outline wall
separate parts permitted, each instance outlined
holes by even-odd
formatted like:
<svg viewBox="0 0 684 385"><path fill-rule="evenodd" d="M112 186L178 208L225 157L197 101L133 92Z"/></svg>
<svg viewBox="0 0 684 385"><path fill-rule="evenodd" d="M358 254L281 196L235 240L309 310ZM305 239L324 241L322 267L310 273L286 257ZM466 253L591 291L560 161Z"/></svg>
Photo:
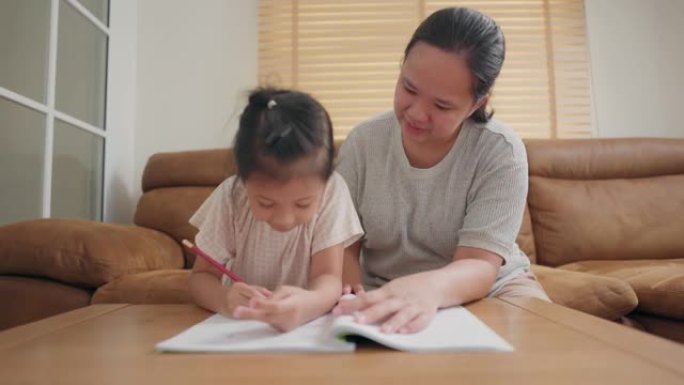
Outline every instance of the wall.
<svg viewBox="0 0 684 385"><path fill-rule="evenodd" d="M149 156L157 152L226 147L231 144L240 112L245 102L246 92L257 84L257 50L258 2L253 0L206 0L198 1L176 0L147 0L138 2L137 78L135 133L135 172L136 190L131 202L137 202L140 194L140 183L144 166Z"/></svg>
<svg viewBox="0 0 684 385"><path fill-rule="evenodd" d="M138 26L137 12L138 8L136 0L117 0L110 3L110 31L114 31L110 36L108 49L109 53L106 117L108 136L105 146L105 172L103 217L105 222L128 223L132 221L135 204L133 197L140 183L134 180L135 160L134 144L136 105L137 34Z"/></svg>
<svg viewBox="0 0 684 385"><path fill-rule="evenodd" d="M135 25L127 29L128 52L125 56L137 63L135 69L128 68L127 81L118 87L129 87L123 94L128 102L123 113L126 137L116 143L119 164L125 171L112 188L105 189L109 195L106 221L130 222L139 196L142 171L149 156L156 152L229 146L235 131L238 113L243 106L245 91L257 84L257 52L258 2L253 0L205 0L194 2L182 0L147 0L137 3L137 9L128 12ZM595 134L600 137L649 136L660 137L684 137L684 125L676 119L680 101L684 99L684 76L679 72L684 66L684 53L678 40L684 33L684 0L589 0L585 2L591 63ZM112 19L115 11L112 4Z"/></svg>
<svg viewBox="0 0 684 385"><path fill-rule="evenodd" d="M595 132L597 137L684 137L684 125L681 118L681 104L684 99L684 52L682 40L684 36L684 0L585 0L591 61Z"/></svg>

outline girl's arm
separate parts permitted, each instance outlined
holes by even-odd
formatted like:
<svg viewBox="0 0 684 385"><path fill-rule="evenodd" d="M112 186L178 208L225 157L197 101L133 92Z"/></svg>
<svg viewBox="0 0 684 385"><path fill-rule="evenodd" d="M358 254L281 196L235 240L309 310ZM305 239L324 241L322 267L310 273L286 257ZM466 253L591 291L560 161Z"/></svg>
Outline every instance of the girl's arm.
<svg viewBox="0 0 684 385"><path fill-rule="evenodd" d="M381 326L382 331L390 333L396 332L407 333L419 331L427 326L439 308L463 304L485 297L494 283L503 259L499 255L483 249L468 247L458 247L450 264L440 269L413 274L393 280L376 290L359 294L354 300L342 301L334 308L334 314L346 314L357 312L356 317L357 322L366 323L373 323L384 318L388 318Z"/></svg>
<svg viewBox="0 0 684 385"><path fill-rule="evenodd" d="M206 309L223 315L232 316L234 311L238 306L248 304L250 299L255 296L262 297L269 296L271 293L266 289L261 287L251 286L244 283L235 283L230 287L224 286L221 281L223 273L201 258L196 258L188 283L191 295L196 304Z"/></svg>
<svg viewBox="0 0 684 385"><path fill-rule="evenodd" d="M342 280L344 248L342 244L338 244L320 251L312 256L309 278L309 289L316 294L317 300L312 302L311 314L307 321L317 317L331 310L340 298L342 289Z"/></svg>
<svg viewBox="0 0 684 385"><path fill-rule="evenodd" d="M270 298L254 299L246 306L239 306L233 314L238 318L259 320L268 323L277 329L283 331L287 331L316 318L328 312L336 304L340 297L342 289L341 279L342 271L342 260L344 251L342 243L320 251L313 255L311 260L308 289L290 286L284 286L276 290Z"/></svg>
<svg viewBox="0 0 684 385"><path fill-rule="evenodd" d="M360 254L361 241L359 240L348 247L344 249L343 268L342 278L343 284L343 294L356 293L360 293L364 291L361 281Z"/></svg>

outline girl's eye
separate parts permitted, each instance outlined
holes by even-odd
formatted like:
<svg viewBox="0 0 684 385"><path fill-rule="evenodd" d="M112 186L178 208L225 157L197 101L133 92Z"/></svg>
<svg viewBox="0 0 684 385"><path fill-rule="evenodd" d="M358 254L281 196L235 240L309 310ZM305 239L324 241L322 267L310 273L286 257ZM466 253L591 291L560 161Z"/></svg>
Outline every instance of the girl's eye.
<svg viewBox="0 0 684 385"><path fill-rule="evenodd" d="M260 206L260 207L265 208L272 208L274 205L274 203L268 203L262 202L258 202Z"/></svg>
<svg viewBox="0 0 684 385"><path fill-rule="evenodd" d="M296 207L300 209L308 209L311 205L311 203L307 203L305 204L296 204Z"/></svg>
<svg viewBox="0 0 684 385"><path fill-rule="evenodd" d="M440 105L436 105L437 109L441 110L442 111L450 110L451 108L446 106Z"/></svg>

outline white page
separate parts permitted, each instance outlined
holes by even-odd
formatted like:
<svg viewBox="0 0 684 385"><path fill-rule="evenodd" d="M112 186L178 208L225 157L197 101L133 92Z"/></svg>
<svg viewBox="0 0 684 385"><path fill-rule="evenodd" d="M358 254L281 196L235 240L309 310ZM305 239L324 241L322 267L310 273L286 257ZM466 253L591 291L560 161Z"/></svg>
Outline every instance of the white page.
<svg viewBox="0 0 684 385"><path fill-rule="evenodd" d="M462 307L454 307L440 310L427 328L419 332L410 334L387 334L380 332L378 326L372 325L362 325L355 322L351 316L343 316L336 319L332 328L332 332L338 335L349 334L357 334L373 340L384 345L398 350L418 352L431 351L514 351L513 347L499 336L469 311Z"/></svg>
<svg viewBox="0 0 684 385"><path fill-rule="evenodd" d="M441 310L427 328L420 332L411 334L383 334L376 325L363 325L355 323L350 315L335 318L330 314L326 315L286 333L278 332L267 324L259 321L243 320L235 320L218 315L214 315L156 346L158 351L181 352L352 352L355 348L355 344L341 340L343 335L356 334L373 340L388 347L400 350L419 352L428 351L513 351L512 347L465 308L455 307Z"/></svg>
<svg viewBox="0 0 684 385"><path fill-rule="evenodd" d="M352 352L355 348L355 344L332 338L329 333L333 316L328 314L286 333L282 333L274 329L269 325L260 321L232 319L216 314L169 339L160 343L155 347L160 351L179 352L292 352L300 351L321 352Z"/></svg>

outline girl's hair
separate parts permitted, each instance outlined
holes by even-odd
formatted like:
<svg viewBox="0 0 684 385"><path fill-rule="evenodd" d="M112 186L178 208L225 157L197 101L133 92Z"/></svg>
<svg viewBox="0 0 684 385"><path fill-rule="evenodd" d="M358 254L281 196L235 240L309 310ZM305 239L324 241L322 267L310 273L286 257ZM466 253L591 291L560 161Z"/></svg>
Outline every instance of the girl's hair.
<svg viewBox="0 0 684 385"><path fill-rule="evenodd" d="M262 173L277 180L287 180L302 173L318 175L326 181L332 173L334 153L332 125L329 115L323 106L311 96L305 93L291 90L268 88L257 88L250 93L248 103L240 118L238 131L235 137L233 152L236 160L238 176L245 182L254 172ZM297 168L289 167L295 162L304 159Z"/></svg>
<svg viewBox="0 0 684 385"><path fill-rule="evenodd" d="M421 23L414 33L405 50L404 55L404 61L411 49L416 43L421 41L449 52L464 55L474 79L473 90L473 97L476 102L489 93L495 81L499 74L505 58L505 41L503 33L497 24L489 17L475 10L465 8L451 7L436 11ZM473 113L472 119L481 123L488 122L494 112L487 113L485 103Z"/></svg>

